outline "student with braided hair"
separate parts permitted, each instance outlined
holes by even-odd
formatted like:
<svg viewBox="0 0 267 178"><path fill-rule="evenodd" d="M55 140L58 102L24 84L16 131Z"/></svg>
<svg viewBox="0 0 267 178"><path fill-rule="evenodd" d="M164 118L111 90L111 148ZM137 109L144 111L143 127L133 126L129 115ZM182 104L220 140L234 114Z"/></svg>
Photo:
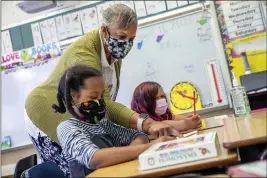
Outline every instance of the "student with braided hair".
<svg viewBox="0 0 267 178"><path fill-rule="evenodd" d="M57 95L58 105L54 105L52 106L55 112L63 114L67 110L72 116L72 118L62 122L57 128L57 136L67 163L68 164L71 177L84 177L91 171L99 168L117 164L135 159L144 151L149 148L153 144L159 142L172 140L176 137L162 136L150 143L148 137L143 132L117 125L105 117L106 109L105 103L103 99L104 91L104 81L100 72L93 68L85 66L74 66L66 71L60 80Z"/></svg>

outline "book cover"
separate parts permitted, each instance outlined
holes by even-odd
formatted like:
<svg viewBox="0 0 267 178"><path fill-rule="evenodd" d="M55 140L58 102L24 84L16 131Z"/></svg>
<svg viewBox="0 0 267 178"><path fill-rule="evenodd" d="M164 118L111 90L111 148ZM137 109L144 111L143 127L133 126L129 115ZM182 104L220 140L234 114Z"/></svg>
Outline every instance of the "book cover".
<svg viewBox="0 0 267 178"><path fill-rule="evenodd" d="M171 141L156 144L151 147L139 156L140 170L145 170L162 167L172 165L193 161L209 158L217 156L217 152L216 143L217 137L216 132L212 132L206 134L198 135L186 138L183 138Z"/></svg>

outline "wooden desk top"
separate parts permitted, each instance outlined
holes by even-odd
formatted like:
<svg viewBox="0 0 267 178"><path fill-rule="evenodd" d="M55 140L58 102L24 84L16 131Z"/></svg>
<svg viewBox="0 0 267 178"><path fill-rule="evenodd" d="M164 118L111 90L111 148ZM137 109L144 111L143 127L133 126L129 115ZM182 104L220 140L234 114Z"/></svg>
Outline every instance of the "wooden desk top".
<svg viewBox="0 0 267 178"><path fill-rule="evenodd" d="M262 111L264 112L253 113L251 118L243 119L230 119L224 120L224 139L223 144L224 148L228 148L228 149L246 146L258 144L263 143L267 143L267 133L266 126L267 128L266 117L266 111Z"/></svg>
<svg viewBox="0 0 267 178"><path fill-rule="evenodd" d="M214 158L192 162L180 164L175 165L146 171L139 171L139 164L138 160L131 161L124 163L104 168L95 171L87 176L90 177L145 177L161 177L165 176L178 174L195 171L215 167L228 165L237 161L238 158L236 153L230 151L222 147L223 135L223 127L218 127L208 130L200 131L200 134L209 132L216 131L218 136L219 141L218 150L218 156Z"/></svg>

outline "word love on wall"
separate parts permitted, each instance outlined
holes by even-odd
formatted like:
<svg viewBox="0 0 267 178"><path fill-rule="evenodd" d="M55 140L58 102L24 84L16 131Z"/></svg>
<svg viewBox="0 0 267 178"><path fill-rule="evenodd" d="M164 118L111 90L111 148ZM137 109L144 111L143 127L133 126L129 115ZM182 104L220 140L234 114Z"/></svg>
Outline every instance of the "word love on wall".
<svg viewBox="0 0 267 178"><path fill-rule="evenodd" d="M2 57L1 66L9 66L9 65L14 63L18 64L22 62L20 55L20 54L19 50L18 52L10 53L12 54L3 55Z"/></svg>
<svg viewBox="0 0 267 178"><path fill-rule="evenodd" d="M258 1L217 1L216 3L219 16L223 29L223 33L227 41L230 40L240 37L242 37L260 32L265 31L265 28L263 20L263 15L260 8L260 2Z"/></svg>
<svg viewBox="0 0 267 178"><path fill-rule="evenodd" d="M28 66L40 66L34 64L38 63L38 64L43 61L43 62L47 63L49 59L52 59L61 56L62 51L61 50L59 43L54 42L54 43L45 44L37 46L36 46L9 54L2 55L1 71L2 70L4 70L17 71L13 68L16 68L20 66L24 66L24 68L31 68Z"/></svg>

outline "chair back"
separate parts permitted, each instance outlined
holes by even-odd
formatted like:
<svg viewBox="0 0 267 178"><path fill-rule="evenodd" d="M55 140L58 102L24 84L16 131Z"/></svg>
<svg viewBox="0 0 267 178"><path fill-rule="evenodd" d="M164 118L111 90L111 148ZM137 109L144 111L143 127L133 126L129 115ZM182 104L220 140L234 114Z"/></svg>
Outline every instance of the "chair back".
<svg viewBox="0 0 267 178"><path fill-rule="evenodd" d="M35 154L30 156L29 156L18 161L16 165L14 174L14 178L20 178L23 172L28 169L36 165L37 165L37 155Z"/></svg>

